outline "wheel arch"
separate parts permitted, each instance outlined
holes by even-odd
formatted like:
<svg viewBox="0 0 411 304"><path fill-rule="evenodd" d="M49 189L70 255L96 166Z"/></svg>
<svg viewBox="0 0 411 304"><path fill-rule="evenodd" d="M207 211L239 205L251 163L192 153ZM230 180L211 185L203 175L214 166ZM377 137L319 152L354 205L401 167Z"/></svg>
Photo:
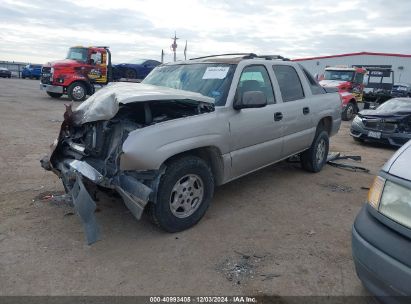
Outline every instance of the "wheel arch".
<svg viewBox="0 0 411 304"><path fill-rule="evenodd" d="M317 132L322 129L326 131L330 137L332 129L332 117L330 116L326 116L322 118L321 118L318 123L317 125L316 132Z"/></svg>
<svg viewBox="0 0 411 304"><path fill-rule="evenodd" d="M177 159L188 156L197 156L203 160L209 165L213 175L214 179L216 185L219 185L223 183L224 175L224 164L221 152L219 148L215 146L204 146L206 147L201 147L188 150L174 155L165 160L164 163L166 165L171 162Z"/></svg>

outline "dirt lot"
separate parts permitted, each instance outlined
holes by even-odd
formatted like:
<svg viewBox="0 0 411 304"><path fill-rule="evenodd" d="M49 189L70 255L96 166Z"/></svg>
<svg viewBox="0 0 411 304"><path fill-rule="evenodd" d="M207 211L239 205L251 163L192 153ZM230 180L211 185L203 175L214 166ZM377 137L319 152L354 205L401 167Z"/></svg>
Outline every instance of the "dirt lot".
<svg viewBox="0 0 411 304"><path fill-rule="evenodd" d="M57 193L64 189L55 175L42 169L38 161L48 150L49 145L57 135L66 99L54 100L38 89L38 80L0 79L0 295L236 295L367 295L356 276L351 257L350 233L352 223L366 196L368 190L360 189L370 185L374 175L395 150L390 148L355 143L348 134L349 123L344 123L339 134L331 139L331 150L353 155L362 155L362 165L370 169L370 174L347 171L329 166L316 175L302 171L298 164L283 162L218 188L213 202L204 219L194 228L178 234L165 233L152 226L146 217L137 222L120 199L99 195L97 219L101 226L103 239L92 246L86 245L80 220L65 202L44 198L48 192Z"/></svg>

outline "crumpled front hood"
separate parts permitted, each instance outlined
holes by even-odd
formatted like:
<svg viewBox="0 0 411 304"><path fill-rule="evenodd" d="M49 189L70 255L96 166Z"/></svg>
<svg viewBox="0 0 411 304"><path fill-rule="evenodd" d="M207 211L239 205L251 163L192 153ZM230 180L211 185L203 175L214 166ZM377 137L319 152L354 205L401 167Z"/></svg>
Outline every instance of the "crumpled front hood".
<svg viewBox="0 0 411 304"><path fill-rule="evenodd" d="M166 100L192 100L207 103L214 104L214 99L203 95L199 93L163 87L138 83L131 83L119 82L110 84L98 91L81 104L73 113L72 119L75 124L80 125L89 122L103 120L108 120L114 117L117 113L121 104L140 102Z"/></svg>
<svg viewBox="0 0 411 304"><path fill-rule="evenodd" d="M358 113L360 117L369 117L373 116L378 117L385 117L398 118L402 118L411 115L411 111L400 111L390 110L390 111L383 109L378 109L378 108L374 110L363 110Z"/></svg>

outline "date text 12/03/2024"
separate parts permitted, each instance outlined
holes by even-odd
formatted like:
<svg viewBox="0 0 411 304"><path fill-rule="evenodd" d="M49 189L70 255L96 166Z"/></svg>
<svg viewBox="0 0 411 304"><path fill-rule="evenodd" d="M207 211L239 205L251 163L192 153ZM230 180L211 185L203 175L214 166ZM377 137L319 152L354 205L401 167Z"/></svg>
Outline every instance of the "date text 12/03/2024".
<svg viewBox="0 0 411 304"><path fill-rule="evenodd" d="M239 296L215 296L217 297L209 296L180 296L182 297L176 296L158 296L156 297L150 297L150 303L257 303L257 299L255 297Z"/></svg>

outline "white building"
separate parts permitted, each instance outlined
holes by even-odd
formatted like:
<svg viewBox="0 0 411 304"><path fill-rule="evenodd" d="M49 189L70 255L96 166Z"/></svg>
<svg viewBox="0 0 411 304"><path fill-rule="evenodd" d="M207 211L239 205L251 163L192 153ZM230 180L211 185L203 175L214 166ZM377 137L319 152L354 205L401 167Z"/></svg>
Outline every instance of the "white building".
<svg viewBox="0 0 411 304"><path fill-rule="evenodd" d="M377 67L391 68L394 73L394 82L404 82L411 83L411 55L401 54L382 53L361 52L357 53L352 53L336 55L316 57L296 59L292 60L301 64L314 75L319 75L323 74L326 67L331 66L342 65L364 67L370 66Z"/></svg>

